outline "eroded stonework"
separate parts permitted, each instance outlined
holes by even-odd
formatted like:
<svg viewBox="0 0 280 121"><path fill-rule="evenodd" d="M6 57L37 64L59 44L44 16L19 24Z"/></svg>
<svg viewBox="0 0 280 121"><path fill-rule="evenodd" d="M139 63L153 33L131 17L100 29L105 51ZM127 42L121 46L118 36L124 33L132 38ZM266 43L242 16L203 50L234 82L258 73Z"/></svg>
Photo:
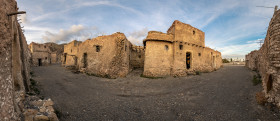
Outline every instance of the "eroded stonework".
<svg viewBox="0 0 280 121"><path fill-rule="evenodd" d="M165 33L154 31L149 31L148 35L144 41L145 51L144 76L153 77L176 76L185 76L189 73L198 72L196 71L203 72L210 72L219 68L222 66L222 62L221 53L205 46L204 37L204 32L189 25L176 20L168 30L167 33Z"/></svg>
<svg viewBox="0 0 280 121"><path fill-rule="evenodd" d="M29 48L31 52L31 64L34 66L44 66L49 65L53 63L61 63L61 58L63 54L63 50L64 45L59 45L55 43L47 43L41 44L33 42L29 44Z"/></svg>
<svg viewBox="0 0 280 121"><path fill-rule="evenodd" d="M275 7L275 11L273 16L269 24L269 25L266 37L264 43L260 49L252 52L247 55L246 56L246 66L253 70L254 70L258 71L262 78L262 85L264 90L262 91L266 94L265 95L269 102L273 103L279 107L280 107L280 55L280 10L277 10L277 7Z"/></svg>

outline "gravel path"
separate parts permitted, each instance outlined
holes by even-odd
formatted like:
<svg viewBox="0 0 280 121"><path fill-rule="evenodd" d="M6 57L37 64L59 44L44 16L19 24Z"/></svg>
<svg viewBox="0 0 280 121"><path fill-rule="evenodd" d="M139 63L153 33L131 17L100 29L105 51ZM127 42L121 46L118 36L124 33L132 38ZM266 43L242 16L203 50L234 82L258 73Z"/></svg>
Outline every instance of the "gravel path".
<svg viewBox="0 0 280 121"><path fill-rule="evenodd" d="M110 79L96 77L83 74L75 74L61 66L57 65L43 67L34 67L33 70L36 76L32 78L39 82L42 94L46 98L50 97L55 102L55 106L62 114L61 121L82 121L105 120L114 120L129 121L136 120L149 121L162 120L171 121L175 120L200 121L210 120L237 121L270 121L279 120L279 114L275 114L262 106L257 105L255 98L255 93L261 90L261 85L253 86L251 81L254 73L243 66L227 66L211 73L203 73L200 75L176 78L172 77L157 79L140 78L141 70L136 70L129 74L126 78Z"/></svg>

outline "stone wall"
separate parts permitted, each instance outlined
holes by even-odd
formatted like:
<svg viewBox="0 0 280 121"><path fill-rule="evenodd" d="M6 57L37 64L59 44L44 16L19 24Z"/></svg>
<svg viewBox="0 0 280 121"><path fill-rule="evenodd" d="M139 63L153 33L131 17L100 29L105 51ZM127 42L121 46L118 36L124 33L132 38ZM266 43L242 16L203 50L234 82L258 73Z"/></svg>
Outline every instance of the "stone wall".
<svg viewBox="0 0 280 121"><path fill-rule="evenodd" d="M0 121L11 121L20 120L20 114L22 113L24 96L26 91L29 91L30 79L29 75L30 67L29 63L30 57L29 51L23 34L20 26L17 20L17 15L12 15L8 16L8 14L18 11L17 4L15 0L0 0L0 42L1 40L0 47L0 86Z"/></svg>
<svg viewBox="0 0 280 121"><path fill-rule="evenodd" d="M61 61L61 56L63 55L63 51L64 45L60 45L53 43L47 43L41 44L33 42L31 44L30 42L29 48L31 52L31 64L34 66L45 66L49 65L53 63L60 63Z"/></svg>
<svg viewBox="0 0 280 121"><path fill-rule="evenodd" d="M132 45L131 49L130 58L130 64L131 68L143 68L144 66L145 54L145 50L143 46L138 46Z"/></svg>
<svg viewBox="0 0 280 121"><path fill-rule="evenodd" d="M250 52L247 56L246 54L246 58L245 56L246 60L245 66L251 69L252 70L257 70L258 65L257 67L257 65L258 61L257 63L258 59L258 51L257 50Z"/></svg>
<svg viewBox="0 0 280 121"><path fill-rule="evenodd" d="M75 66L76 68L78 61L77 63L78 59L77 61L77 55L79 50L78 48L81 43L82 43L81 41L73 40L73 41L65 45L64 46L64 50L63 54L64 52L62 59L62 65L67 66Z"/></svg>
<svg viewBox="0 0 280 121"><path fill-rule="evenodd" d="M254 70L258 71L262 78L262 85L264 90L262 91L266 94L265 95L269 102L273 103L279 107L280 107L280 81L279 83L280 77L280 26L280 10L276 9L272 18L269 24L269 25L266 37L264 43L260 49L261 50L251 52L247 55L246 56L246 66L253 70Z"/></svg>
<svg viewBox="0 0 280 121"><path fill-rule="evenodd" d="M166 34L159 32L154 32L156 31L149 32L147 37L144 41L145 48L146 48L145 52L144 75L151 77L176 76L185 76L189 73L193 73L197 71L202 72L210 72L216 70L222 66L222 60L221 53L205 46L204 43L204 32L201 31L187 24L178 21L174 21L174 22ZM186 68L187 64L187 54L190 55L190 66Z"/></svg>
<svg viewBox="0 0 280 121"><path fill-rule="evenodd" d="M92 40L87 40L80 44L78 48L77 58L78 62L78 68L86 73L109 78L125 77L128 73L130 69L129 62L130 51L131 43L128 41L123 33L118 33L118 32L111 35L104 36L100 36L96 38L90 39Z"/></svg>

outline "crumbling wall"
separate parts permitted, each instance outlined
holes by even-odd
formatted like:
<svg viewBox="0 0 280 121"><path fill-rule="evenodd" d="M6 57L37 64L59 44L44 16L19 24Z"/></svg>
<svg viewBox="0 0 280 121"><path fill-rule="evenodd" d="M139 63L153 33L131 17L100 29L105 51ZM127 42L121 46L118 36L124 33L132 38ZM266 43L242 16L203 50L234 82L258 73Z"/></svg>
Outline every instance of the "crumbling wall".
<svg viewBox="0 0 280 121"><path fill-rule="evenodd" d="M104 77L111 78L124 77L128 74L129 70L129 59L131 43L128 41L123 33L113 33L115 34L104 36L100 36L84 42L79 46L79 51L77 56L78 58L78 66L80 70L86 72L86 73Z"/></svg>
<svg viewBox="0 0 280 121"><path fill-rule="evenodd" d="M28 45L30 46L28 46L31 52L31 64L34 66L46 66L50 64L51 64L51 58L50 47L48 45L35 43L36 42L33 42Z"/></svg>
<svg viewBox="0 0 280 121"><path fill-rule="evenodd" d="M63 44L59 45L55 43L47 43L41 44L33 42L31 44L30 42L29 48L31 52L31 62L33 66L44 66L49 65L53 63L59 63L61 62L61 58L63 54L64 49L64 45ZM39 64L40 63L42 64Z"/></svg>
<svg viewBox="0 0 280 121"><path fill-rule="evenodd" d="M258 57L259 51L255 50L256 51L253 51L246 55L245 58L246 61L245 66L251 69L252 70L257 70L258 64L258 59L259 55Z"/></svg>
<svg viewBox="0 0 280 121"><path fill-rule="evenodd" d="M133 68L142 68L144 67L145 51L144 47L142 46L138 46L132 45L131 49L130 60L130 66Z"/></svg>
<svg viewBox="0 0 280 121"><path fill-rule="evenodd" d="M256 71L258 71L262 78L262 85L264 90L262 91L266 94L265 95L269 102L273 103L279 107L280 107L280 81L279 83L280 77L280 26L280 10L276 9L272 18L269 24L268 30L267 33L264 43L260 49L261 50L251 52L247 55L246 56L246 66L250 68L251 69L256 69Z"/></svg>
<svg viewBox="0 0 280 121"><path fill-rule="evenodd" d="M79 46L82 42L81 41L73 40L73 41L65 45L64 46L64 52L62 61L63 61L62 65L67 66L72 66L77 67L78 59L77 55L79 51Z"/></svg>
<svg viewBox="0 0 280 121"><path fill-rule="evenodd" d="M201 72L209 72L213 71L222 67L222 58L221 53L205 46L204 43L204 32L189 25L178 21L174 21L174 22L167 32L167 34L161 32L157 32L153 31L149 32L145 40L143 41L145 46L145 55L144 70L143 74L146 76L156 77L169 76L185 76L189 73L193 73L198 71ZM188 57L191 60L187 60Z"/></svg>
<svg viewBox="0 0 280 121"><path fill-rule="evenodd" d="M20 26L17 20L17 15L8 15L8 14L17 12L18 9L16 1L12 0L0 0L0 42L1 40L0 47L0 88L0 121L9 121L20 120L20 115L22 112L23 106L23 101L25 96L25 92L29 90L30 81L29 83L30 76L29 78L30 65L29 64L30 56L25 38L23 34Z"/></svg>

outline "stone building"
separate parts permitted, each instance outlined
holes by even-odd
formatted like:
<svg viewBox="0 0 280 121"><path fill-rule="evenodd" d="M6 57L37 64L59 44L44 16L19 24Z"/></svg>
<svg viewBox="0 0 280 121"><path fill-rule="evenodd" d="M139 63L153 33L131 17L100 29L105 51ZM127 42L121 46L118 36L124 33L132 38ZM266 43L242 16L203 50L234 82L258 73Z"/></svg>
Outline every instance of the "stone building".
<svg viewBox="0 0 280 121"><path fill-rule="evenodd" d="M77 63L78 59L77 61L78 48L81 43L82 43L81 41L73 40L73 41L65 45L64 46L64 50L62 60L62 65L67 66L77 66Z"/></svg>
<svg viewBox="0 0 280 121"><path fill-rule="evenodd" d="M139 68L144 68L145 52L145 50L143 46L138 46L132 45L131 49L130 58L130 65L132 69Z"/></svg>
<svg viewBox="0 0 280 121"><path fill-rule="evenodd" d="M221 53L205 46L204 33L200 30L189 25L176 20L168 30L167 33L165 33L154 31L150 31L144 41L145 51L145 56L144 69L143 76L153 77L176 76L184 76L188 73L192 73L196 71L205 72L209 72L217 69L222 66L222 62Z"/></svg>
<svg viewBox="0 0 280 121"><path fill-rule="evenodd" d="M96 38L90 39L83 42L75 41L75 40L64 46L64 63L62 63L66 66L73 66L77 68L79 70L86 73L103 77L111 78L124 77L127 75L130 70L129 59L131 44L126 38L124 34L118 32L111 35L104 36L100 36Z"/></svg>
<svg viewBox="0 0 280 121"><path fill-rule="evenodd" d="M55 43L48 43L40 44L33 42L29 44L29 48L31 52L31 64L34 66L44 66L49 65L53 63L60 63L61 61L61 57L63 53L63 45L59 45Z"/></svg>
<svg viewBox="0 0 280 121"><path fill-rule="evenodd" d="M246 56L246 66L253 70L255 70L261 75L262 79L262 85L264 90L263 91L268 101L269 102L273 103L279 107L280 107L280 81L279 83L280 77L280 47L280 10L278 10L276 5L274 14L269 24L266 37L264 43L260 49L252 52L247 55Z"/></svg>

